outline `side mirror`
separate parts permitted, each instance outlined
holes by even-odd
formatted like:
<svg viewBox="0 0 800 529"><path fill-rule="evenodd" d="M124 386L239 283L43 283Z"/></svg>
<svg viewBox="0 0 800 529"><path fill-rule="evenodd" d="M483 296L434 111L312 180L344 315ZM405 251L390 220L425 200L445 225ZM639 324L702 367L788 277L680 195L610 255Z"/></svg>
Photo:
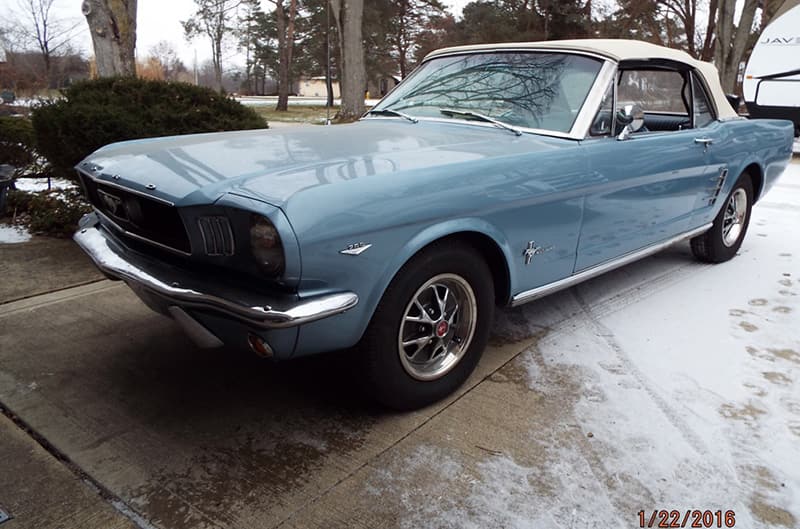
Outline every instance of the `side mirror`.
<svg viewBox="0 0 800 529"><path fill-rule="evenodd" d="M638 105L630 104L618 109L616 118L617 123L623 126L623 129L617 137L620 141L628 139L631 134L640 130L644 125L644 110Z"/></svg>

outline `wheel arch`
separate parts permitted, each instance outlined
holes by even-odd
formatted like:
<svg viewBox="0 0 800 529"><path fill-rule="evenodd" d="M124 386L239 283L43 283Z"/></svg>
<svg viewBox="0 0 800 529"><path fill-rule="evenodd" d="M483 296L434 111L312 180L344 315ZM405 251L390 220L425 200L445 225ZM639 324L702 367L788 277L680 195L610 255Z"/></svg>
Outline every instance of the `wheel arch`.
<svg viewBox="0 0 800 529"><path fill-rule="evenodd" d="M747 174L750 176L753 186L753 201L754 203L758 201L763 190L764 182L763 170L757 162L753 161L746 165L742 170L740 174Z"/></svg>
<svg viewBox="0 0 800 529"><path fill-rule="evenodd" d="M511 272L509 265L511 253L508 243L500 230L484 220L475 218L453 220L430 226L416 234L398 251L397 256L386 269L380 282L381 287L376 294L373 306L376 306L386 289L405 264L415 256L434 244L449 240L460 241L474 248L488 264L494 280L496 304L505 305L510 301L512 281Z"/></svg>

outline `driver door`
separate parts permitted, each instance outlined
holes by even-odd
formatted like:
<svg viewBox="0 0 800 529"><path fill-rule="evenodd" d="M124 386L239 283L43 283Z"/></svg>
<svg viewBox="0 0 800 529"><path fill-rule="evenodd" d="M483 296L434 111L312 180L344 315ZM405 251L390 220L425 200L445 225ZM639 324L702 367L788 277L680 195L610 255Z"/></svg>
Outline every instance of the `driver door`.
<svg viewBox="0 0 800 529"><path fill-rule="evenodd" d="M587 190L575 268L578 272L662 241L688 230L700 191L705 187L703 179L708 161L705 144L696 142L699 132L692 127L691 76L689 72L663 67L626 68L621 64L615 87L611 88L598 117L605 117L605 126L596 122L591 131L596 137L584 142L592 185ZM627 104L639 105L645 112L645 126L621 141L617 137L623 126L607 118L616 110Z"/></svg>

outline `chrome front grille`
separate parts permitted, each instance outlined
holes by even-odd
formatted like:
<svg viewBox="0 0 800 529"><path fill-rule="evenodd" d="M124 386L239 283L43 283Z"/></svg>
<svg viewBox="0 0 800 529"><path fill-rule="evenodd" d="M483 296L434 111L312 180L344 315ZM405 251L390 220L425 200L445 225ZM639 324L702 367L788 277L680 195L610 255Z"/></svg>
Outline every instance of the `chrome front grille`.
<svg viewBox="0 0 800 529"><path fill-rule="evenodd" d="M123 235L158 246L183 255L191 255L190 241L182 219L176 207L167 201L146 195L137 191L125 188L115 183L98 180L83 171L78 171L89 200L97 211Z"/></svg>
<svg viewBox="0 0 800 529"><path fill-rule="evenodd" d="M206 255L211 256L229 256L234 254L234 238L228 217L222 216L203 216L198 219L198 223L203 241Z"/></svg>

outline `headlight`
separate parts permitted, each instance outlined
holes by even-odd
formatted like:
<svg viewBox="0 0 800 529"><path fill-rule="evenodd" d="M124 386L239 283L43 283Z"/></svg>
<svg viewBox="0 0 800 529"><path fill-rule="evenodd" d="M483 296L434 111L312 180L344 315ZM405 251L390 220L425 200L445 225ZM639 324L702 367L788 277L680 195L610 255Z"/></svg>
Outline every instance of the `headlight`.
<svg viewBox="0 0 800 529"><path fill-rule="evenodd" d="M279 234L274 226L267 218L257 215L251 215L250 242L252 254L262 272L270 276L280 276L284 270L285 260L281 240Z"/></svg>

